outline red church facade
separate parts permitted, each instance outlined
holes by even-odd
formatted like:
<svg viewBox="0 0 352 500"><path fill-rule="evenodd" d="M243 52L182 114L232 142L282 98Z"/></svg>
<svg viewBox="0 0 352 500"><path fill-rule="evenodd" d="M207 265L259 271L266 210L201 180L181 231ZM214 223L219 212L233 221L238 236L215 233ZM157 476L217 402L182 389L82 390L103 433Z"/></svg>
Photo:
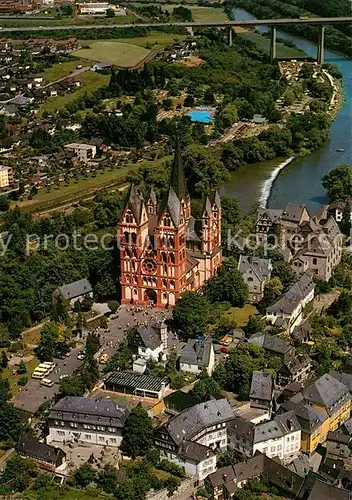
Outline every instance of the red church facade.
<svg viewBox="0 0 352 500"><path fill-rule="evenodd" d="M218 193L214 193L205 199L203 211L201 219L195 219L191 214L191 201L186 189L179 149L177 149L173 164L170 186L164 199L159 203L153 190L149 198L146 202L137 187L132 184L118 227L118 237L120 248L121 288L121 302L138 305L151 305L162 308L172 307L185 290L198 290L206 280L213 276L222 261L221 240L221 205Z"/></svg>

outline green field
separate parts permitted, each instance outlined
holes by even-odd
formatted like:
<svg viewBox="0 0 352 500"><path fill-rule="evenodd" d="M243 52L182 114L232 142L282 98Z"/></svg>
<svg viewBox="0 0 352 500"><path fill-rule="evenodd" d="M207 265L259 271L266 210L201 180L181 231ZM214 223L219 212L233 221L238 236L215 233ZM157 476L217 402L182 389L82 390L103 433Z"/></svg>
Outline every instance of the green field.
<svg viewBox="0 0 352 500"><path fill-rule="evenodd" d="M44 78L46 83L50 83L67 76L71 73L76 70L78 65L82 65L83 66L87 65L87 61L76 59L68 61L54 64L52 67L46 69L42 75Z"/></svg>
<svg viewBox="0 0 352 500"><path fill-rule="evenodd" d="M197 6L198 7L191 7L192 14L194 21L224 21L228 20L228 18L224 11L220 8L205 7L201 7Z"/></svg>
<svg viewBox="0 0 352 500"><path fill-rule="evenodd" d="M81 83L83 85L74 92L66 94L61 96L48 98L39 108L39 113L41 114L45 111L49 113L54 113L69 103L88 92L90 92L103 85L108 83L110 78L108 75L104 75L91 71L86 71L78 76L78 79Z"/></svg>
<svg viewBox="0 0 352 500"><path fill-rule="evenodd" d="M133 13L129 12L126 16L115 16L114 18L100 17L99 18L93 17L78 18L78 19L73 18L43 19L20 19L1 19L1 26L9 28L9 27L36 26L41 27L41 26L50 28L52 26L80 25L95 24L126 24L136 22L137 18Z"/></svg>
<svg viewBox="0 0 352 500"><path fill-rule="evenodd" d="M217 8L216 7L194 6L188 6L192 12L192 16L194 21L225 21L229 19L221 7ZM174 8L180 5L165 5L165 9L172 12Z"/></svg>
<svg viewBox="0 0 352 500"><path fill-rule="evenodd" d="M257 310L255 306L250 304L246 304L243 308L233 307L228 310L224 313L223 317L229 320L231 320L230 319L235 321L237 326L242 326L246 324L250 316L256 314Z"/></svg>
<svg viewBox="0 0 352 500"><path fill-rule="evenodd" d="M170 33L158 32L152 32L151 34L145 37L124 38L120 39L107 39L103 42L115 42L138 46L142 47L147 48L147 45L152 47L152 50L157 50L174 43L176 41L185 39L185 35L174 34ZM96 40L81 40L81 46L90 46L98 41Z"/></svg>
<svg viewBox="0 0 352 500"><path fill-rule="evenodd" d="M115 41L107 41L98 41L91 43L89 49L83 48L75 52L76 56L91 60L100 62L107 61L115 65L123 67L131 67L135 66L149 55L151 51L140 46L129 43L122 43Z"/></svg>
<svg viewBox="0 0 352 500"><path fill-rule="evenodd" d="M269 55L270 53L270 45L271 43L270 38L265 37L260 34L253 31L246 32L240 32L239 36L256 44L257 47L265 53ZM277 43L277 58L297 58L307 56L302 50L296 48L292 48L285 45L281 43Z"/></svg>

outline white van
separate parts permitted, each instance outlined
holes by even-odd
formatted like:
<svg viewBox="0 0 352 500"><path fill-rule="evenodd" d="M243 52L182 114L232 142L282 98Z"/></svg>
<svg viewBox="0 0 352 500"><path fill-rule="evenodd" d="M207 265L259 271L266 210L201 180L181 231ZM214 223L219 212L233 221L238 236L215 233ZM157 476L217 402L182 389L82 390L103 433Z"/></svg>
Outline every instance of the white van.
<svg viewBox="0 0 352 500"><path fill-rule="evenodd" d="M48 386L46 387L51 387L55 384L54 383L53 381L49 379L43 378L41 381L41 385Z"/></svg>

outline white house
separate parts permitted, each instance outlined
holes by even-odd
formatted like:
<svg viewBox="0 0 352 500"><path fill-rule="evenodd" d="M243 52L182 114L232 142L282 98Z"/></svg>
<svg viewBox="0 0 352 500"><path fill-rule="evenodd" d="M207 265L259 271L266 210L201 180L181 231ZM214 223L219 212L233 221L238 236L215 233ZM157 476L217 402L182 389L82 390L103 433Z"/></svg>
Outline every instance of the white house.
<svg viewBox="0 0 352 500"><path fill-rule="evenodd" d="M204 369L205 369L210 377L212 373L215 363L215 355L213 345L211 341L205 341L194 339L188 339L187 344L182 349L180 355L180 371L198 374Z"/></svg>
<svg viewBox="0 0 352 500"><path fill-rule="evenodd" d="M216 469L216 458L213 450L227 450L227 425L234 417L234 410L228 400L224 398L219 400L212 400L198 404L181 412L162 425L156 430L154 444L159 449L161 456L185 467L186 475L196 475L201 480Z"/></svg>
<svg viewBox="0 0 352 500"><path fill-rule="evenodd" d="M159 361L166 358L166 354L168 346L168 331L167 326L164 322L158 323L150 323L147 325L143 325L136 330L132 338L129 342L130 347L137 349L137 353L138 357L146 360L151 359L155 361Z"/></svg>
<svg viewBox="0 0 352 500"><path fill-rule="evenodd" d="M273 324L283 323L287 324L288 333L292 333L295 327L299 325L303 320L303 312L306 305L314 299L315 284L309 275L304 273L280 299L266 310L266 318Z"/></svg>
<svg viewBox="0 0 352 500"><path fill-rule="evenodd" d="M48 445L52 442L73 443L86 443L104 446L118 447L121 443L122 439L122 429L129 414L127 407L118 405L111 400L95 398L73 397L67 396L57 402L51 410L48 418L49 434L46 439Z"/></svg>
<svg viewBox="0 0 352 500"><path fill-rule="evenodd" d="M286 462L292 461L300 453L301 433L301 428L297 419L293 411L290 411L276 416L273 420L255 425L237 416L231 423L228 430L229 443L229 447L248 457L252 457L258 451L266 455L270 458L279 457L281 461Z"/></svg>

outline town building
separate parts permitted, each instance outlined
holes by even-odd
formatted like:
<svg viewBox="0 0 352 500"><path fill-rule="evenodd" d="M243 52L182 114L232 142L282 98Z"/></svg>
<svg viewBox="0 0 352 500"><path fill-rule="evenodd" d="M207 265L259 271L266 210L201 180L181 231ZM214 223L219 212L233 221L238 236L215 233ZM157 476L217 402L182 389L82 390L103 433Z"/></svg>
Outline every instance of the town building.
<svg viewBox="0 0 352 500"><path fill-rule="evenodd" d="M82 279L75 282L58 287L53 293L53 298L54 302L57 301L61 297L69 301L72 308L77 301L81 302L87 296L93 299L93 289L91 283L86 279Z"/></svg>
<svg viewBox="0 0 352 500"><path fill-rule="evenodd" d="M289 203L283 210L259 209L256 225L256 231L258 242L263 243L268 241L275 242L283 249L289 252L288 259L297 275L306 273L326 281L330 279L333 270L340 261L342 254L342 243L343 237L333 216L327 215L325 210L316 216L311 216L306 206L302 205Z"/></svg>
<svg viewBox="0 0 352 500"><path fill-rule="evenodd" d="M191 201L186 189L179 144L177 146L172 169L170 187L160 204L153 189L147 203L137 187L132 185L118 225L118 236L120 252L121 288L121 302L142 305L152 305L163 308L172 307L185 290L198 290L206 280L213 276L222 261L221 238L221 207L218 193L206 197L201 219L197 220L191 215Z"/></svg>
<svg viewBox="0 0 352 500"><path fill-rule="evenodd" d="M271 276L272 268L271 259L263 259L256 257L240 255L238 265L238 269L247 285L249 290L250 302L256 303L263 299L265 286Z"/></svg>
<svg viewBox="0 0 352 500"><path fill-rule="evenodd" d="M313 331L313 329L311 325L309 320L305 320L293 329L291 335L295 345L301 345L301 344L311 340L311 335Z"/></svg>
<svg viewBox="0 0 352 500"><path fill-rule="evenodd" d="M345 468L350 469L352 465L352 437L348 435L338 432L329 432L326 439L326 459L338 461L342 460Z"/></svg>
<svg viewBox="0 0 352 500"><path fill-rule="evenodd" d="M215 365L215 354L212 341L192 339L189 339L181 351L179 361L180 365L180 371L198 374L204 370L211 376Z"/></svg>
<svg viewBox="0 0 352 500"><path fill-rule="evenodd" d="M138 357L146 360L151 359L155 361L165 360L168 347L168 330L167 325L163 322L159 323L148 323L147 325L143 325L137 328L129 341L129 345L132 349L136 349Z"/></svg>
<svg viewBox="0 0 352 500"><path fill-rule="evenodd" d="M64 146L65 150L74 152L78 159L83 162L86 163L93 159L96 155L97 150L96 146L88 144L75 143L71 143Z"/></svg>
<svg viewBox="0 0 352 500"><path fill-rule="evenodd" d="M285 362L278 372L277 379L276 381L278 386L283 387L294 382L304 382L307 378L310 372L312 365L312 361L307 354L297 354L291 361Z"/></svg>
<svg viewBox="0 0 352 500"><path fill-rule="evenodd" d="M91 2L89 3L77 3L76 6L77 10L77 14L81 16L106 16L109 10L113 11L114 15L118 16L122 16L126 15L125 9L121 8L115 4L110 4L106 2L102 2L96 3Z"/></svg>
<svg viewBox="0 0 352 500"><path fill-rule="evenodd" d="M249 343L254 344L258 346L263 348L270 355L279 357L282 361L287 363L291 361L294 357L296 352L294 347L292 346L286 341L278 337L267 332L263 331L252 335L248 340Z"/></svg>
<svg viewBox="0 0 352 500"><path fill-rule="evenodd" d="M321 412L326 413L329 417L329 430L334 431L342 424L349 419L351 407L351 395L347 387L329 374L325 374L314 383L304 388L302 392L304 400L308 402L311 406Z"/></svg>
<svg viewBox="0 0 352 500"><path fill-rule="evenodd" d="M271 458L277 457L284 462L289 462L296 458L300 452L301 442L301 427L293 411L290 411L277 416L272 420L255 425L239 417L235 418L228 426L228 431L229 447L247 457L253 457L257 451L261 452Z"/></svg>
<svg viewBox="0 0 352 500"><path fill-rule="evenodd" d="M285 325L289 334L303 321L303 315L304 309L314 298L315 284L312 279L308 274L303 274L277 302L267 308L266 313L266 319L275 325Z"/></svg>
<svg viewBox="0 0 352 500"><path fill-rule="evenodd" d="M156 430L154 443L162 456L178 464L182 464L185 468L187 474L193 475L195 472L200 480L216 469L216 457L213 450L227 450L227 427L229 423L234 417L234 411L227 398L217 400L211 400L207 402L197 404L191 407L186 409L163 424ZM199 455L199 462L196 473L194 467L194 458L189 465L190 453Z"/></svg>
<svg viewBox="0 0 352 500"><path fill-rule="evenodd" d="M14 184L13 171L14 170L10 167L6 166L1 166L0 164L0 189L6 189L10 187Z"/></svg>
<svg viewBox="0 0 352 500"><path fill-rule="evenodd" d="M316 479L311 490L307 500L321 500L325 499L344 500L351 500L351 492L348 490L340 488L326 482Z"/></svg>
<svg viewBox="0 0 352 500"><path fill-rule="evenodd" d="M329 429L329 419L327 415L317 410L306 403L296 403L291 400L282 404L281 407L283 411L293 411L301 427L301 450L309 455L313 454L319 444L325 442Z"/></svg>
<svg viewBox="0 0 352 500"><path fill-rule="evenodd" d="M117 404L111 400L98 398L90 398L66 396L55 404L51 410L48 419L49 434L46 439L48 444L52 442L73 443L86 443L104 446L118 447L121 443L122 439L122 430L130 411L125 407Z"/></svg>
<svg viewBox="0 0 352 500"><path fill-rule="evenodd" d="M293 498L297 498L303 487L305 479L293 471L281 464L279 460L274 460L258 452L254 457L245 462L241 462L231 466L219 468L205 479L205 486L210 492L214 500L229 500L233 498L237 490L242 488L250 479L261 478L266 482L273 485Z"/></svg>
<svg viewBox="0 0 352 500"><path fill-rule="evenodd" d="M52 472L57 472L63 470L66 466L66 453L60 448L51 446L45 443L40 442L36 439L26 438L20 438L16 446L16 452L22 457L28 459L33 460L39 464L41 468L48 470Z"/></svg>
<svg viewBox="0 0 352 500"><path fill-rule="evenodd" d="M335 221L339 224L345 221L352 226L352 196L346 199L346 201L342 201L334 203L329 205L327 209L328 214L334 217Z"/></svg>
<svg viewBox="0 0 352 500"><path fill-rule="evenodd" d="M250 401L250 407L262 409L267 411L271 414L273 404L274 384L272 376L270 373L258 371L253 371L252 379L249 397Z"/></svg>
<svg viewBox="0 0 352 500"><path fill-rule="evenodd" d="M104 381L104 389L108 391L117 392L146 398L161 399L165 396L169 388L169 379L151 376L138 373L124 372L115 372L108 376Z"/></svg>

